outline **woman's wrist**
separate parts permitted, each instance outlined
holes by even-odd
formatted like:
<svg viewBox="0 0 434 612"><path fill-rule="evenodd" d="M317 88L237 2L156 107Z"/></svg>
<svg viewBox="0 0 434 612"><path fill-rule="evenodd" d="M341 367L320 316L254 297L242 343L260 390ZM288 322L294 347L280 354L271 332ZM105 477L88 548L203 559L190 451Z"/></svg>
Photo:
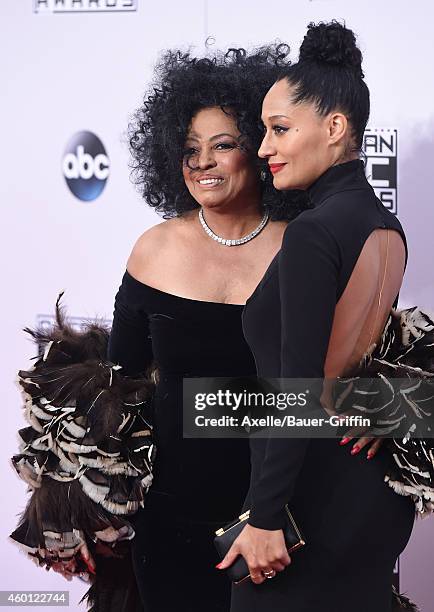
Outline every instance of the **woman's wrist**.
<svg viewBox="0 0 434 612"><path fill-rule="evenodd" d="M248 518L247 523L252 526L260 529L275 530L283 529L285 522L285 508L280 508L277 510L272 511L268 508L267 510L262 510L256 506L250 509L249 520Z"/></svg>

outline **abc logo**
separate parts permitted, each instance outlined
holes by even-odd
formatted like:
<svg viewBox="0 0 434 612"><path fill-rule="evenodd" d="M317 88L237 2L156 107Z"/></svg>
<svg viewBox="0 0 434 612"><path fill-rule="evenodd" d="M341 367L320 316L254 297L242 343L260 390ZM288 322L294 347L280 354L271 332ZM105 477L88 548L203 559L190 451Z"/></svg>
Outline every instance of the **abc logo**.
<svg viewBox="0 0 434 612"><path fill-rule="evenodd" d="M97 198L102 192L105 186L109 173L110 163L103 144L99 138L91 132L87 131L82 131L75 134L70 140L65 150L62 165L63 173L70 191L79 199L85 201L91 201Z"/></svg>

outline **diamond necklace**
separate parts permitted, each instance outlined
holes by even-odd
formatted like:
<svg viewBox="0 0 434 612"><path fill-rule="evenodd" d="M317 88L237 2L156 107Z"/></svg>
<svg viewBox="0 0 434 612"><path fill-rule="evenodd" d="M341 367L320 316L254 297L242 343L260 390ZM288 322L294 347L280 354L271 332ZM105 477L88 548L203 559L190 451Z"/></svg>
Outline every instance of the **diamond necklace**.
<svg viewBox="0 0 434 612"><path fill-rule="evenodd" d="M199 220L205 232L214 240L224 245L229 246L235 246L243 244L251 240L259 234L268 222L269 216L268 212L265 212L263 216L259 225L251 232L245 236L238 239L226 239L219 236L213 232L207 224L204 218L203 210L202 207L199 211Z"/></svg>

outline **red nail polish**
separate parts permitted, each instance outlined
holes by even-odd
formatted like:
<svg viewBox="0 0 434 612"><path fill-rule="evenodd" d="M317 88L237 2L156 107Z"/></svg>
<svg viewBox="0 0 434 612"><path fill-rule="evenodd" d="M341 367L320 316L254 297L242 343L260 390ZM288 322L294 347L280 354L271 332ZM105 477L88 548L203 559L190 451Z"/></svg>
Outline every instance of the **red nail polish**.
<svg viewBox="0 0 434 612"><path fill-rule="evenodd" d="M83 557L87 570L91 573L95 575L96 574L95 569L95 568L92 564L88 558Z"/></svg>
<svg viewBox="0 0 434 612"><path fill-rule="evenodd" d="M375 454L375 453L368 451L367 456L368 461L369 459L373 459L372 458Z"/></svg>
<svg viewBox="0 0 434 612"><path fill-rule="evenodd" d="M218 563L215 567L218 569L220 569L220 567L221 563Z"/></svg>
<svg viewBox="0 0 434 612"><path fill-rule="evenodd" d="M353 455L355 455L360 452L361 448L358 446L356 445L352 448L351 453Z"/></svg>
<svg viewBox="0 0 434 612"><path fill-rule="evenodd" d="M348 442L352 439L348 437L344 437L340 442L340 445L344 445L348 443Z"/></svg>

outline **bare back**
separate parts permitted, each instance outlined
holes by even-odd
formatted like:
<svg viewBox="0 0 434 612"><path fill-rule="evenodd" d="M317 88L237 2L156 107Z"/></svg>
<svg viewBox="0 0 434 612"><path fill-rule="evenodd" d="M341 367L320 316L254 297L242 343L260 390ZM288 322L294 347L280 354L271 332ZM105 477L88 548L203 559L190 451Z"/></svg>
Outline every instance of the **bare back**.
<svg viewBox="0 0 434 612"><path fill-rule="evenodd" d="M391 308L401 286L405 267L405 247L401 236L396 230L386 229L376 229L368 237L361 251L347 285L336 306L325 365L325 377L339 376L359 363L364 354L372 351L373 345L380 337Z"/></svg>

